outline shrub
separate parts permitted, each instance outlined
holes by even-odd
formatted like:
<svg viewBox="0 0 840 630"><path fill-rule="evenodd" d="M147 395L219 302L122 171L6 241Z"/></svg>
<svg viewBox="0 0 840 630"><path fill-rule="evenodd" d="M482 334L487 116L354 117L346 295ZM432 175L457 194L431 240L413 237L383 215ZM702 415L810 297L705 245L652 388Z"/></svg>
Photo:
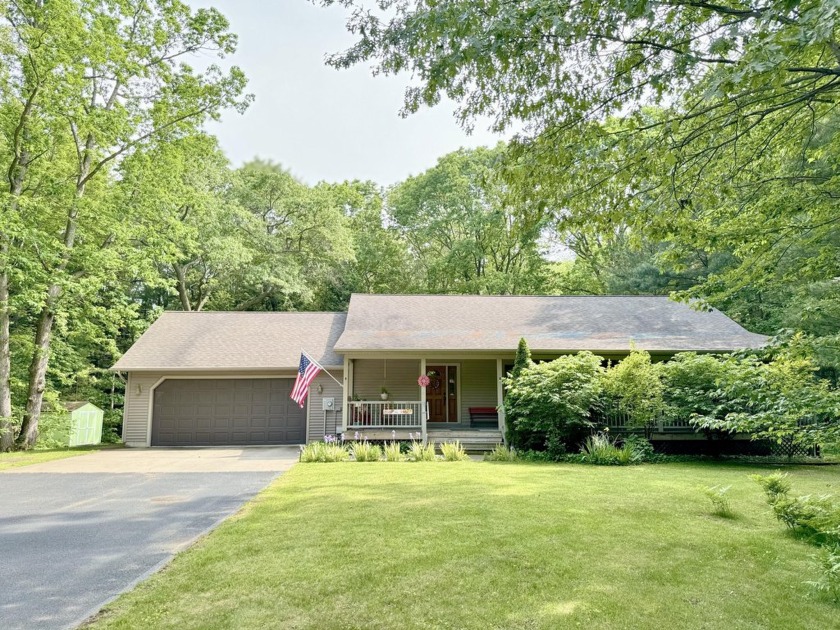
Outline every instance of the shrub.
<svg viewBox="0 0 840 630"><path fill-rule="evenodd" d="M504 380L507 390L504 404L509 430L509 443L518 448L527 449L531 448L544 449L550 444L562 444L566 446L576 443L583 433L591 428L590 410L599 395L599 381L603 370L600 357L588 352L581 352L574 355L563 356L555 360L527 367L516 377L511 376Z"/></svg>
<svg viewBox="0 0 840 630"><path fill-rule="evenodd" d="M788 473L777 472L764 476L756 474L750 475L750 479L754 480L761 485L768 498L768 502L772 504L782 497L787 495L791 489L791 485Z"/></svg>
<svg viewBox="0 0 840 630"><path fill-rule="evenodd" d="M484 456L484 461L507 461L505 462L516 461L519 459L518 453L513 449L499 443L493 450L485 453Z"/></svg>
<svg viewBox="0 0 840 630"><path fill-rule="evenodd" d="M633 434L628 434L623 439L623 445L629 448L632 452L634 462L647 462L654 461L656 458L654 447L648 439L642 436Z"/></svg>
<svg viewBox="0 0 840 630"><path fill-rule="evenodd" d="M609 367L602 377L603 403L606 408L626 415L629 427L644 428L647 437L653 425L659 418L664 409L663 394L663 386L660 375L661 371L658 365L652 364L649 353L633 349L630 354L616 365Z"/></svg>
<svg viewBox="0 0 840 630"><path fill-rule="evenodd" d="M409 445L409 449L407 454L409 461L417 462L424 461L436 461L435 447L433 443L423 444L422 441L416 440L412 440Z"/></svg>
<svg viewBox="0 0 840 630"><path fill-rule="evenodd" d="M731 506L730 500L728 494L731 486L725 486L715 485L701 487L701 490L711 502L713 507L713 514L726 518L730 518L734 515Z"/></svg>
<svg viewBox="0 0 840 630"><path fill-rule="evenodd" d="M356 462L366 462L379 461L381 454L381 449L378 445L370 443L367 440L352 442L350 446L350 451Z"/></svg>
<svg viewBox="0 0 840 630"><path fill-rule="evenodd" d="M824 549L818 556L821 572L820 579L815 581L808 582L806 583L819 592L827 593L836 602L840 602L840 546Z"/></svg>
<svg viewBox="0 0 840 630"><path fill-rule="evenodd" d="M386 461L391 462L399 462L405 460L402 451L403 444L396 441L392 441L385 444L383 450Z"/></svg>
<svg viewBox="0 0 840 630"><path fill-rule="evenodd" d="M300 461L305 463L324 462L339 462L348 461L350 456L347 447L342 444L331 442L312 442L302 447L300 457Z"/></svg>
<svg viewBox="0 0 840 630"><path fill-rule="evenodd" d="M440 444L440 450L445 461L464 461L470 459L463 446L458 440L451 442L444 442Z"/></svg>
<svg viewBox="0 0 840 630"><path fill-rule="evenodd" d="M626 444L622 447L618 447L615 442L606 433L600 433L587 437L582 446L581 451L583 462L599 465L626 465L634 462L634 454L632 448Z"/></svg>

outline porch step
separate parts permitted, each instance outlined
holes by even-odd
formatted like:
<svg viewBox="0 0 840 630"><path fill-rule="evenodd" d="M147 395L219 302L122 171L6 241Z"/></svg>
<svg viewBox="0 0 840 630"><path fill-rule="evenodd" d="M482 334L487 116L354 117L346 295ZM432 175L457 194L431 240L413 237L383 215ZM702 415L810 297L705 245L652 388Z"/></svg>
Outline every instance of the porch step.
<svg viewBox="0 0 840 630"><path fill-rule="evenodd" d="M493 450L499 444L503 443L502 434L498 429L493 430L487 429L475 429L471 430L456 430L428 431L427 435L428 441L437 445L446 442L451 442L458 440L463 446L466 451L470 453L482 453Z"/></svg>

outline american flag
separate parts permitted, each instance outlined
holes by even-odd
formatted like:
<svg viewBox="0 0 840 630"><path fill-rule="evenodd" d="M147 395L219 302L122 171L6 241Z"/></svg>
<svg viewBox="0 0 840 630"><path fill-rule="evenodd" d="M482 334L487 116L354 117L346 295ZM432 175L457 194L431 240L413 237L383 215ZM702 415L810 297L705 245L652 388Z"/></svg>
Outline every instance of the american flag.
<svg viewBox="0 0 840 630"><path fill-rule="evenodd" d="M308 395L310 386L315 377L319 374L321 370L320 366L309 359L305 354L301 354L297 378L295 382L290 396L292 400L299 404L300 408L303 408L305 400Z"/></svg>

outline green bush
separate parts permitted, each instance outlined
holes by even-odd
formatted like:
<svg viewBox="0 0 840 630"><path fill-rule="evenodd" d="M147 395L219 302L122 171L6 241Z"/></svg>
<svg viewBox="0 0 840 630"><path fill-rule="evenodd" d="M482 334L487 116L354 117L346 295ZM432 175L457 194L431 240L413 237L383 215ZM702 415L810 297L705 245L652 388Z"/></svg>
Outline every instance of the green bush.
<svg viewBox="0 0 840 630"><path fill-rule="evenodd" d="M814 581L806 582L817 591L828 594L836 602L840 602L840 546L833 546L835 547L823 549L819 555L818 559L821 571L820 579Z"/></svg>
<svg viewBox="0 0 840 630"><path fill-rule="evenodd" d="M726 518L730 518L734 516L728 494L731 486L725 486L716 485L712 486L704 486L700 489L710 501L713 507L713 514Z"/></svg>
<svg viewBox="0 0 840 630"><path fill-rule="evenodd" d="M636 463L632 447L626 444L620 447L606 433L599 433L587 437L582 446L581 451L582 456L581 462L599 465L624 465Z"/></svg>
<svg viewBox="0 0 840 630"><path fill-rule="evenodd" d="M464 448L458 440L451 442L444 442L440 444L440 450L443 457L444 461L464 461L470 459Z"/></svg>
<svg viewBox="0 0 840 630"><path fill-rule="evenodd" d="M628 356L615 365L608 368L602 378L602 404L604 408L626 415L629 428L643 428L647 435L664 410L663 389L659 364L652 364L649 353L633 349Z"/></svg>
<svg viewBox="0 0 840 630"><path fill-rule="evenodd" d="M399 462L405 460L403 453L403 444L396 441L392 441L383 445L383 450L386 461L391 462Z"/></svg>
<svg viewBox="0 0 840 630"><path fill-rule="evenodd" d="M349 447L350 451L356 462L368 462L379 461L383 450L377 445L371 443L366 440L352 442Z"/></svg>
<svg viewBox="0 0 840 630"><path fill-rule="evenodd" d="M415 462L428 461L436 461L437 459L435 451L435 447L433 443L429 443L424 445L422 441L416 440L412 440L409 445L407 456L409 461Z"/></svg>
<svg viewBox="0 0 840 630"><path fill-rule="evenodd" d="M787 495L791 489L791 484L788 473L777 472L764 476L756 474L750 475L750 479L758 483L763 489L771 505L780 498Z"/></svg>
<svg viewBox="0 0 840 630"><path fill-rule="evenodd" d="M318 462L323 463L348 461L350 457L349 451L345 445L334 442L312 442L301 448L300 461L306 463L313 463Z"/></svg>
<svg viewBox="0 0 840 630"><path fill-rule="evenodd" d="M506 462L517 461L519 458L517 451L502 444L499 444L491 451L484 453L484 461L494 461L498 462L502 461Z"/></svg>
<svg viewBox="0 0 840 630"><path fill-rule="evenodd" d="M627 447L632 451L634 462L648 462L655 461L657 457L653 446L649 440L643 436L632 434L628 434L623 439L623 445Z"/></svg>
<svg viewBox="0 0 840 630"><path fill-rule="evenodd" d="M600 378L603 372L600 358L589 352L581 352L574 355L563 356L555 360L525 367L517 377L510 376L504 381L507 389L504 405L509 429L509 443L518 448L543 450L549 447L556 451L576 443L591 428L590 411L600 392Z"/></svg>

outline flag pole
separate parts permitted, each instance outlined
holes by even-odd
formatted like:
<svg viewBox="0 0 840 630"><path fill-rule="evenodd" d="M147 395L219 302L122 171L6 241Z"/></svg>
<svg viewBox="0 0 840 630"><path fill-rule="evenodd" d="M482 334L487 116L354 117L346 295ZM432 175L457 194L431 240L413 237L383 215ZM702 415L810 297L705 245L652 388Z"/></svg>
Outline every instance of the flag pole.
<svg viewBox="0 0 840 630"><path fill-rule="evenodd" d="M305 350L301 349L301 353L305 356L340 386L343 387L343 383L337 379L325 368L319 363L310 356Z"/></svg>

